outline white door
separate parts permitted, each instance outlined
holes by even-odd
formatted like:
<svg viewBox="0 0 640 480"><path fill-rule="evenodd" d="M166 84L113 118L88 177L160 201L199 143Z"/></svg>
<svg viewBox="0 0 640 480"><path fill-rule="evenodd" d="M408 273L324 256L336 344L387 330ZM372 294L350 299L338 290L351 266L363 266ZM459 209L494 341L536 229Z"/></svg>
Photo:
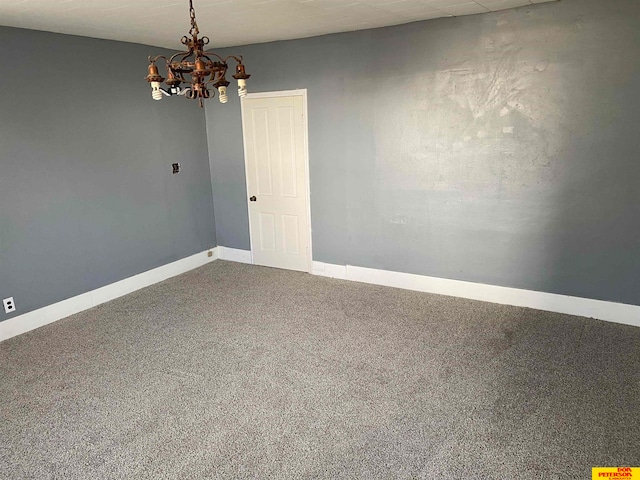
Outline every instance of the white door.
<svg viewBox="0 0 640 480"><path fill-rule="evenodd" d="M242 103L242 110L245 150L251 243L254 264L293 270L310 271L311 262L306 147L306 127L302 95L267 97L258 94L258 98L246 97Z"/></svg>

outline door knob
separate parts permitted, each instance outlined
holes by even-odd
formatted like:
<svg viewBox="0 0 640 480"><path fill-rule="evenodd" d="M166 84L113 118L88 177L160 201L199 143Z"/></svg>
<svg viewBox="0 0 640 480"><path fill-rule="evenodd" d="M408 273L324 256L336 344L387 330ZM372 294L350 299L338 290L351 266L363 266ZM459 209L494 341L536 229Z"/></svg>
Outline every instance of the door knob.
<svg viewBox="0 0 640 480"><path fill-rule="evenodd" d="M250 199L251 202L255 202L257 201L257 197L255 196L251 196Z"/></svg>

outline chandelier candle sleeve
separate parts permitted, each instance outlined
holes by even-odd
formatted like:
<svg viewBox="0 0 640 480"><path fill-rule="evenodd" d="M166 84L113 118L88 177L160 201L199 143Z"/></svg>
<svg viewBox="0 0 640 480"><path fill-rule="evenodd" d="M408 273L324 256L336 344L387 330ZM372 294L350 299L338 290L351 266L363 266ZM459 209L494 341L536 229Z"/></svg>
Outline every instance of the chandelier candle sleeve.
<svg viewBox="0 0 640 480"><path fill-rule="evenodd" d="M190 36L182 36L181 43L187 47L185 51L176 53L170 57L162 55L149 57L148 75L144 78L151 84L153 100L160 100L165 96L181 95L189 99L198 99L199 105L203 108L203 100L214 97L217 89L220 103L228 103L227 89L229 82L225 77L231 60L236 63L234 78L238 81L238 95L244 98L247 94L246 80L251 77L246 72L241 56L232 56L222 57L214 52L205 50L205 46L209 43L209 38L205 36L198 38L199 32L192 0L188 0L191 22ZM159 73L157 62L163 64L166 71L166 80ZM162 81L166 84L168 89L161 88Z"/></svg>

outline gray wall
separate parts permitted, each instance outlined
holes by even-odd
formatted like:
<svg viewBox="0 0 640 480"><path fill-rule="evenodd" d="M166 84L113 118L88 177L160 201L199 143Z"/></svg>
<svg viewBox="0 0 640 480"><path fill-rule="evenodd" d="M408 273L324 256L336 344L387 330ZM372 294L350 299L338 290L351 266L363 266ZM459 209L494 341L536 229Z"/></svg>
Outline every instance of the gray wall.
<svg viewBox="0 0 640 480"><path fill-rule="evenodd" d="M18 315L202 251L216 245L204 113L195 103L176 98L154 103L145 79L147 56L160 48L9 28L0 28L0 63L6 67L0 77L0 271L0 299L14 295L18 311L8 317L0 310L0 320ZM179 161L185 170L176 176L171 174L171 163Z"/></svg>
<svg viewBox="0 0 640 480"><path fill-rule="evenodd" d="M403 26L232 49L245 55L251 92L307 88L309 97L310 161L314 261L363 266L635 304L640 304L640 53L640 3L636 0L563 0L559 2L484 15L428 21ZM236 100L232 108L213 105L206 109L217 232L220 245L249 250L249 240L240 114Z"/></svg>

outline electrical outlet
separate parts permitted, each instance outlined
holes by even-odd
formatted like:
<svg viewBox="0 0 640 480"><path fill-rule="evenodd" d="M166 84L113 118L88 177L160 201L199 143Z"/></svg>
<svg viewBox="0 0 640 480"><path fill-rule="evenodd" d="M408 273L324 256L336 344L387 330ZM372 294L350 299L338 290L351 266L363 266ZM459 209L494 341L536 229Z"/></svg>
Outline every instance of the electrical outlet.
<svg viewBox="0 0 640 480"><path fill-rule="evenodd" d="M5 299L4 298L3 302L5 313L11 313L15 311L16 309L15 303L13 297L10 297Z"/></svg>

